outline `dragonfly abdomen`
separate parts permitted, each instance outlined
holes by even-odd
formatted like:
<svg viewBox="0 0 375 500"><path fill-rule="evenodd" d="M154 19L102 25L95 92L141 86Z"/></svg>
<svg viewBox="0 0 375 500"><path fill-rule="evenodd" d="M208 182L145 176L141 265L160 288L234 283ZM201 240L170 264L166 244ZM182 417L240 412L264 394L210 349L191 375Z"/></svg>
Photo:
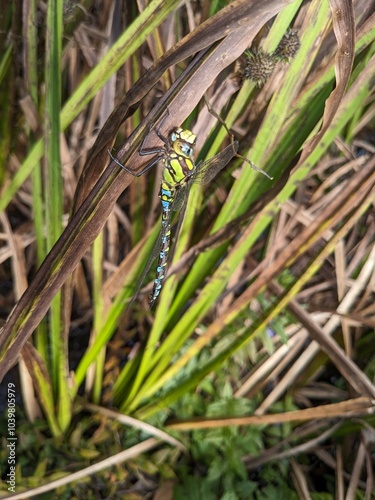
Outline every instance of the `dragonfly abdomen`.
<svg viewBox="0 0 375 500"><path fill-rule="evenodd" d="M170 245L170 225L169 221L165 221L162 228L163 232L156 273L156 276L154 280L153 290L152 290L149 301L151 307L160 294L166 274L169 253Z"/></svg>
<svg viewBox="0 0 375 500"><path fill-rule="evenodd" d="M162 229L161 246L160 248L155 280L154 281L153 289L150 295L149 303L151 307L160 294L166 274L169 254L171 235L171 227L170 223L171 217L171 206L174 200L174 193L167 186L162 184L160 195L163 209L162 212Z"/></svg>

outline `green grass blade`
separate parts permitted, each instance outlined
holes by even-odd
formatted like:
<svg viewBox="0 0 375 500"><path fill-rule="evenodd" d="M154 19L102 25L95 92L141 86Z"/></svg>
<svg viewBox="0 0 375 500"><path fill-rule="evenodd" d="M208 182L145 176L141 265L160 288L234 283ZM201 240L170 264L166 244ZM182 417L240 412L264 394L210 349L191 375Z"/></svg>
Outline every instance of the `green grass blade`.
<svg viewBox="0 0 375 500"><path fill-rule="evenodd" d="M60 131L61 91L61 64L63 21L63 0L48 3L47 17L45 79L46 85L45 124L45 183L44 198L46 218L47 252L51 249L62 233L63 199L61 158L60 157ZM59 293L52 299L49 320L51 366L51 378L55 396L58 403L58 416L61 428L66 429L71 421L71 404L67 384L68 371L67 360L68 356L67 343L62 334L63 327L61 320L62 315L61 294Z"/></svg>

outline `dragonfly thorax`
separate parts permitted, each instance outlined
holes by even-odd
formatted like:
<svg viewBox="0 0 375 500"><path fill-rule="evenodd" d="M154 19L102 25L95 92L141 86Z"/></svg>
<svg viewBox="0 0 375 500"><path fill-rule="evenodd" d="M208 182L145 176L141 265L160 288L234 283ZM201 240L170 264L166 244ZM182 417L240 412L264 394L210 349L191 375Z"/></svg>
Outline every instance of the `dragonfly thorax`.
<svg viewBox="0 0 375 500"><path fill-rule="evenodd" d="M182 128L178 128L171 133L170 136L171 145L174 152L186 158L192 158L194 154L195 145L196 141L196 135L190 131Z"/></svg>

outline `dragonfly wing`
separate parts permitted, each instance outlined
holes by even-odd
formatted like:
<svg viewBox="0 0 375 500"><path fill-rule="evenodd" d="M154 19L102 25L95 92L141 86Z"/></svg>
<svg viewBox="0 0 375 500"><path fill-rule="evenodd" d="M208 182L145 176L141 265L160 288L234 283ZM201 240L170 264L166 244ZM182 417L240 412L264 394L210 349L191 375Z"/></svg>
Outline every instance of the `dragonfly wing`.
<svg viewBox="0 0 375 500"><path fill-rule="evenodd" d="M236 154L238 150L239 144L236 140L233 143L229 145L222 151L213 157L209 159L204 162L199 163L196 167L196 172L194 176L193 182L200 184L205 184L210 182L229 162Z"/></svg>
<svg viewBox="0 0 375 500"><path fill-rule="evenodd" d="M176 195L173 203L171 209L173 211L179 211L183 204L187 195L187 189L186 184L185 184L176 189Z"/></svg>
<svg viewBox="0 0 375 500"><path fill-rule="evenodd" d="M178 209L181 209L179 214L178 215L178 219L176 229L174 233L173 243L170 254L170 262L173 259L176 245L181 227L183 222L187 206L188 200L188 186L185 185L183 189L183 195L179 201L178 199L179 205ZM174 206L173 209L175 210Z"/></svg>
<svg viewBox="0 0 375 500"><path fill-rule="evenodd" d="M159 252L161 245L163 234L163 230L161 230L158 236L151 253L148 259L145 267L140 278L139 279L137 285L130 302L128 305L128 309L137 297L147 275L154 261L159 254Z"/></svg>

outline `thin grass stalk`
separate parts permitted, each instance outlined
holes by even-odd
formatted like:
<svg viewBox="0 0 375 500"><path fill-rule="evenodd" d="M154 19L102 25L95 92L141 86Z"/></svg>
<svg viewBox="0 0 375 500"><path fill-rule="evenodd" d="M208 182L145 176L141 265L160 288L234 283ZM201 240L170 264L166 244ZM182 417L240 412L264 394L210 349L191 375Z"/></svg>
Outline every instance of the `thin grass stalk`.
<svg viewBox="0 0 375 500"><path fill-rule="evenodd" d="M104 236L102 231L93 244L92 260L93 282L93 286L92 290L93 296L93 328L90 339L90 344L94 344L98 332L102 329L105 321L103 293L102 287L103 275L103 254ZM95 363L91 365L87 374L89 377L86 382L86 393L92 393L92 398L94 402L99 402L102 394L102 386L106 349L104 347L96 357ZM94 377L93 387L91 384L92 377L90 377L90 372Z"/></svg>
<svg viewBox="0 0 375 500"><path fill-rule="evenodd" d="M63 0L57 0L48 4L47 15L46 40L46 62L45 71L46 93L45 120L45 148L46 152L45 181L45 195L44 200L46 213L46 231L47 253L53 246L63 231L62 217L63 213L62 182L62 174L60 152L60 125L61 95L61 65L63 18ZM58 408L58 417L62 430L68 427L71 417L71 405L66 382L68 374L67 360L68 356L67 341L62 337L61 322L62 313L61 292L52 299L49 320L50 370L52 384L55 400L59 401Z"/></svg>
<svg viewBox="0 0 375 500"><path fill-rule="evenodd" d="M133 246L141 240L143 233L145 215L143 212L146 205L145 186L145 177L141 178L136 178L130 187L131 193L130 198L131 200L130 209L132 224L132 240ZM128 62L132 69L131 74L134 79L129 83L133 83L140 78L140 71L137 54L134 54ZM141 116L140 109L137 109L130 121L132 126L132 131L141 123Z"/></svg>
<svg viewBox="0 0 375 500"><path fill-rule="evenodd" d="M38 74L37 45L38 41L35 0L31 0L29 4L24 6L24 34L25 38L24 51L24 71L27 79L26 84L31 100L35 110L39 110L38 83ZM36 262L39 266L45 257L46 253L46 230L44 204L44 199L41 164L40 161L34 170L31 178L32 184L32 211L35 231L36 245ZM38 350L40 355L48 367L49 358L47 329L45 320L38 327L34 334L34 344ZM36 398L30 375L25 377L24 370L20 369L20 373L21 385L23 393L23 399L26 403ZM29 130L28 144L33 144L41 127L39 122L39 128ZM49 415L50 422L51 420L53 432L60 432L59 426L55 420L55 416ZM31 421L35 416L35 410L31 413L27 409L28 417ZM50 395L48 391L42 400L46 401ZM33 408L37 406L36 401L33 401ZM27 404L26 408L32 406ZM45 389L42 387L41 392ZM48 385L47 389L51 389Z"/></svg>
<svg viewBox="0 0 375 500"><path fill-rule="evenodd" d="M9 68L11 67L12 57L12 52L13 48L12 44L9 44L6 50L2 56L0 60L0 83L3 83L6 78L8 74Z"/></svg>
<svg viewBox="0 0 375 500"><path fill-rule="evenodd" d="M38 64L37 47L38 41L35 0L31 0L28 6L25 22L25 38L27 42L25 45L26 54L25 55L25 72L27 79L27 87L29 91L32 102L36 110L39 108L38 85ZM36 257L38 266L42 263L46 254L46 241L44 227L44 220L43 216L44 212L43 205L42 176L41 166L39 162L32 175L33 217L35 230L36 246ZM43 353L45 337L40 343L40 352L43 356L47 361L47 352ZM30 142L32 143L36 141L35 130L32 130L30 137Z"/></svg>
<svg viewBox="0 0 375 500"><path fill-rule="evenodd" d="M6 166L9 159L9 147L11 139L11 128L9 124L11 117L11 111L9 95L9 86L12 85L13 75L12 61L13 59L13 44L10 42L0 59L0 101L2 117L0 124L0 184L1 186L6 177L7 173Z"/></svg>
<svg viewBox="0 0 375 500"><path fill-rule="evenodd" d="M25 38L27 42L25 46L26 53L25 60L26 67L25 72L27 79L26 85L29 91L32 102L37 111L39 108L38 87L37 52L37 42L38 38L37 33L36 8L35 1L31 0L26 14L25 31ZM41 164L39 161L32 175L33 216L36 241L36 261L38 266L42 263L46 254L46 249L45 228ZM35 335L35 343L39 353L47 363L48 357L47 334L45 321L39 325ZM29 140L30 144L36 141L35 131L32 131Z"/></svg>
<svg viewBox="0 0 375 500"><path fill-rule="evenodd" d="M63 210L62 187L62 173L60 151L60 126L59 119L61 103L61 54L62 50L61 46L62 32L62 13L63 1L58 1L49 3L47 13L46 54L45 79L46 85L45 130L46 169L45 170L46 190L45 195L47 252L51 249L59 237L62 231L62 216Z"/></svg>
<svg viewBox="0 0 375 500"><path fill-rule="evenodd" d="M22 367L25 365L29 374L29 378L32 379L32 388L28 388L25 384L26 391L28 389L31 393L24 396L27 408L28 417L33 421L36 416L36 411L39 411L39 405L34 402L34 388L41 406L50 430L54 437L60 436L62 432L58 420L54 400L53 389L49 374L46 367L46 363L31 343L27 343L22 350L22 362L20 365L21 377L25 377L23 373L26 370ZM21 381L24 385L24 381L21 378Z"/></svg>

